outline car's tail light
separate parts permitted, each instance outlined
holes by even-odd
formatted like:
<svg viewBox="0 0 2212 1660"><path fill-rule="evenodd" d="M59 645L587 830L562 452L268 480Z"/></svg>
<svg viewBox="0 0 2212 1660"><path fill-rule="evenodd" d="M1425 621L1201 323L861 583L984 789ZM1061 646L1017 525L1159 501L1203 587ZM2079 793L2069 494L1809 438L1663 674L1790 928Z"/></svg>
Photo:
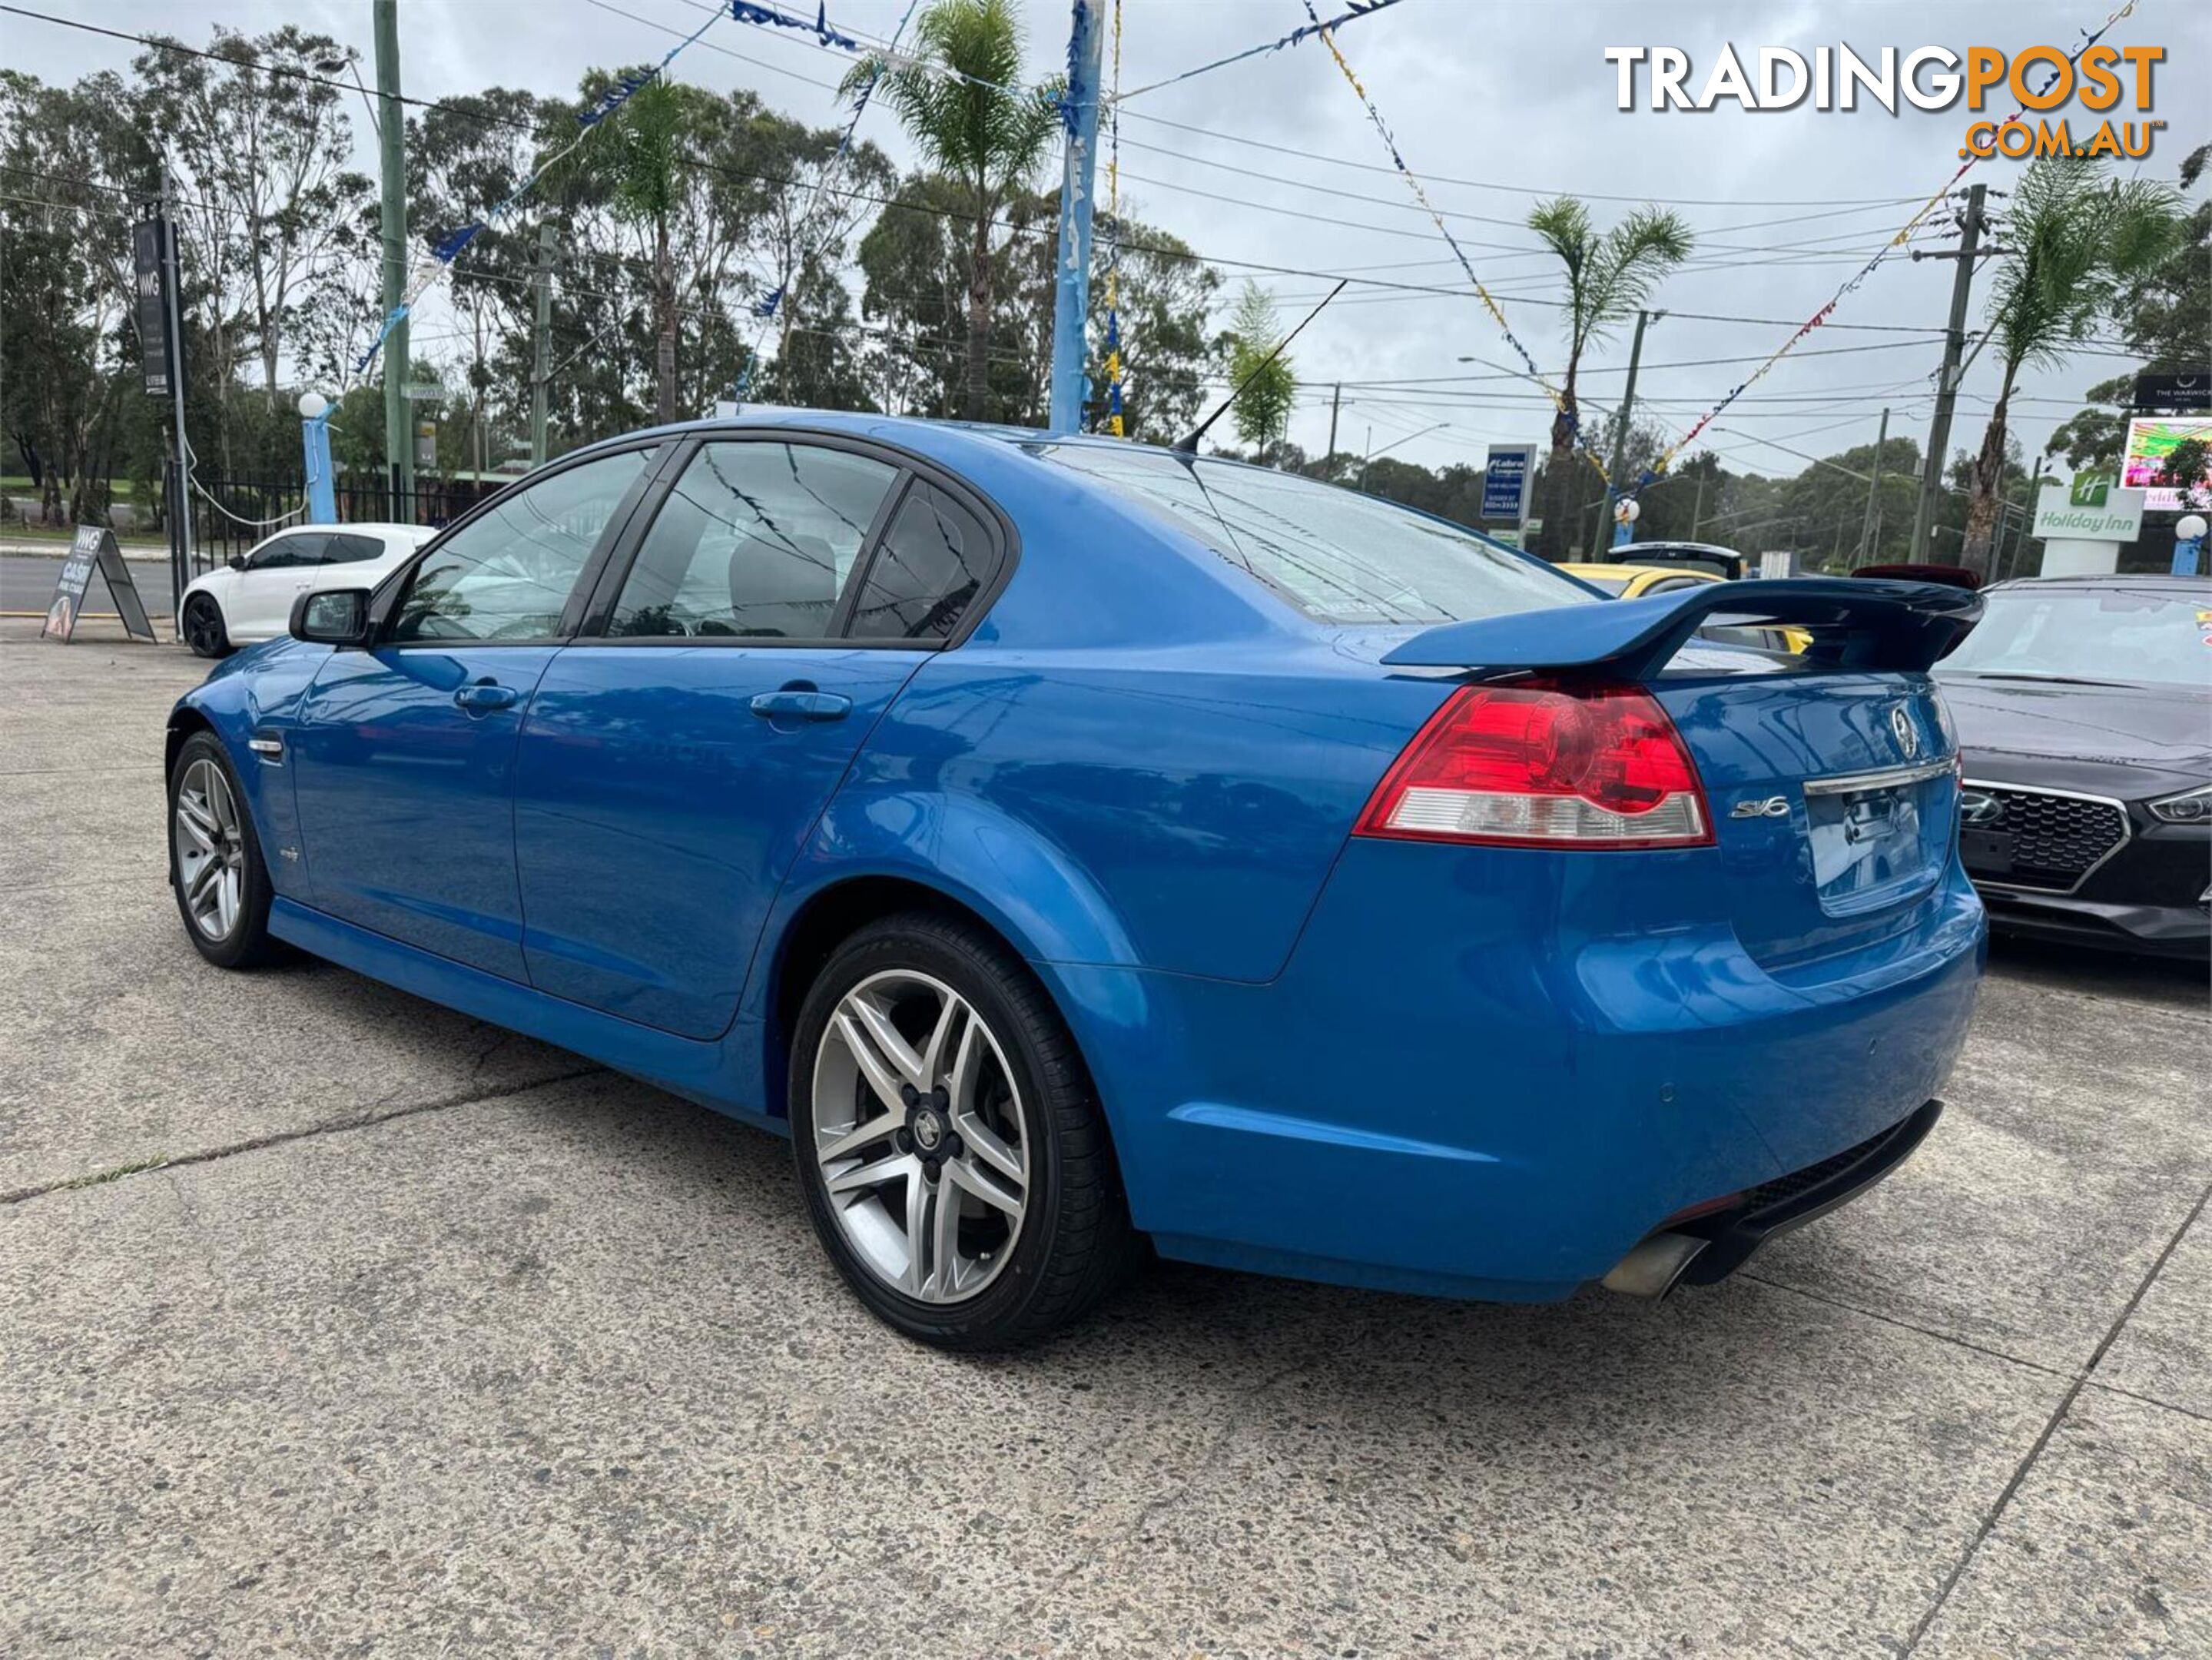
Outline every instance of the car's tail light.
<svg viewBox="0 0 2212 1660"><path fill-rule="evenodd" d="M1540 681L1462 688L1430 719L1378 786L1358 821L1355 835L1541 847L1643 848L1710 845L1714 836L1694 763L1668 717L1649 692L1632 685Z"/></svg>

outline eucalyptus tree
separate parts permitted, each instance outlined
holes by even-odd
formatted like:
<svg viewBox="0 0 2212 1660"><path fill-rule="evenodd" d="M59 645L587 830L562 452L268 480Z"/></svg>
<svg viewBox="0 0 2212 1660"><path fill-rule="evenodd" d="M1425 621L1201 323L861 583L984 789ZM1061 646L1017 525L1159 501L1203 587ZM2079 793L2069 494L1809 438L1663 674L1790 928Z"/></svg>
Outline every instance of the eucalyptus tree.
<svg viewBox="0 0 2212 1660"><path fill-rule="evenodd" d="M180 256L193 270L204 299L205 325L218 383L228 388L242 366L255 361L267 408L276 408L287 337L306 289L328 262L353 213L372 193L368 179L351 167L354 139L340 90L314 65L343 54L333 39L289 24L253 37L216 26L204 54L164 37L132 60L139 82L132 101L148 131L160 135L179 175Z"/></svg>
<svg viewBox="0 0 2212 1660"><path fill-rule="evenodd" d="M1526 223L1559 262L1567 284L1564 315L1568 350L1544 473L1546 489L1544 546L1557 558L1573 558L1578 542L1571 533L1579 470L1573 460L1576 438L1582 427L1577 376L1588 346L1607 338L1644 303L1660 281L1688 258L1695 244L1692 232L1674 211L1646 205L1601 233L1595 227L1586 205L1577 198L1564 196L1536 204Z"/></svg>

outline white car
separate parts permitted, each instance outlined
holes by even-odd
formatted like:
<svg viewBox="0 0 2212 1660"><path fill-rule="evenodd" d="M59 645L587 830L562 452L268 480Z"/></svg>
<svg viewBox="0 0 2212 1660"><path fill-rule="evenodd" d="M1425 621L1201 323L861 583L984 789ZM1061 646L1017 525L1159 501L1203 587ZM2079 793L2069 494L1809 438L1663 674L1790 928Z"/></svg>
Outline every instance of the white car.
<svg viewBox="0 0 2212 1660"><path fill-rule="evenodd" d="M285 634L294 602L301 593L334 588L373 587L436 533L433 528L392 523L356 523L340 526L308 526L280 532L226 565L200 576L185 588L179 615L182 635L196 654L219 658L236 648Z"/></svg>

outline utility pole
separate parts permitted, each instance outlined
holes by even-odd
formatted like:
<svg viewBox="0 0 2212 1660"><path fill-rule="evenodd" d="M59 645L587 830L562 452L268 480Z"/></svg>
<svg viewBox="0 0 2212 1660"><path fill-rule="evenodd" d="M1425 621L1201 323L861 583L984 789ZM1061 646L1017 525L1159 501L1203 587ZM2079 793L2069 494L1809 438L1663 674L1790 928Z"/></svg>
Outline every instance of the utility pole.
<svg viewBox="0 0 2212 1660"><path fill-rule="evenodd" d="M1689 540L1695 541L1702 523L1702 508L1706 480L1703 473L1697 477L1697 487L1694 499L1692 520L1689 536Z"/></svg>
<svg viewBox="0 0 2212 1660"><path fill-rule="evenodd" d="M1335 383L1333 392L1328 447L1324 453L1324 465L1328 465L1328 458L1333 457L1335 452L1341 396L1341 381Z"/></svg>
<svg viewBox="0 0 2212 1660"><path fill-rule="evenodd" d="M381 185L382 299L385 317L388 318L404 304L407 241L404 161L404 121L399 73L397 0L373 0L374 43L380 118L379 126ZM381 348L387 466L393 520L410 520L415 483L412 426L404 392L411 367L408 324L403 319L392 330Z"/></svg>
<svg viewBox="0 0 2212 1660"><path fill-rule="evenodd" d="M185 350L180 308L180 270L173 212L176 193L174 177L164 164L160 216L160 275L166 294L168 360L167 367L171 386L174 444L175 493L172 500L172 512L177 524L172 536L173 550L173 634L181 641L182 596L192 576L193 562L190 453L185 427Z"/></svg>
<svg viewBox="0 0 2212 1660"><path fill-rule="evenodd" d="M1618 481L1625 466L1625 454L1644 334L1649 323L1664 316L1664 311L1655 313L1638 309L1624 395L1617 425L1609 469L1611 481ZM1592 558L1601 558L1612 538L1611 512L1601 514L1592 544ZM1608 481L1607 501L1608 508L1618 498L1618 483Z"/></svg>
<svg viewBox="0 0 2212 1660"><path fill-rule="evenodd" d="M1882 410L1869 483L1869 489L1860 540L1861 556L1854 563L1874 562L1880 508L1879 494L1887 429L1891 410L1886 406Z"/></svg>
<svg viewBox="0 0 2212 1660"><path fill-rule="evenodd" d="M1969 189L1959 250L1925 256L1957 260L1935 409L1923 465L1908 559L1913 562L1924 562L1948 450L1952 422L1961 369L1965 324L1984 217L1985 186L1978 183Z"/></svg>
<svg viewBox="0 0 2212 1660"><path fill-rule="evenodd" d="M539 223L536 266L533 275L535 306L530 428L531 463L534 468L547 461L550 369L550 288L556 232L550 220Z"/></svg>
<svg viewBox="0 0 2212 1660"><path fill-rule="evenodd" d="M1049 409L1050 430L1066 434L1080 430L1085 399L1085 362L1103 35L1098 0L1073 0L1068 80L1065 97L1065 157L1061 192Z"/></svg>

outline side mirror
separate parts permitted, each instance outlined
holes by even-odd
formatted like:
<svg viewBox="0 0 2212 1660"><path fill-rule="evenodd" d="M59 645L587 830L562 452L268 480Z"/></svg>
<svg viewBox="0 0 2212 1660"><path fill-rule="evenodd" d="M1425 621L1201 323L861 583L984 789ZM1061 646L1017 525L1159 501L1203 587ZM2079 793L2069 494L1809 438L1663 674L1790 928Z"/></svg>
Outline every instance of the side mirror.
<svg viewBox="0 0 2212 1660"><path fill-rule="evenodd" d="M234 554L226 562L228 568L234 571L242 571L246 569L247 561L245 556Z"/></svg>
<svg viewBox="0 0 2212 1660"><path fill-rule="evenodd" d="M345 648L364 645L369 637L371 591L364 587L305 593L296 598L290 612L289 629L291 637L304 642Z"/></svg>

